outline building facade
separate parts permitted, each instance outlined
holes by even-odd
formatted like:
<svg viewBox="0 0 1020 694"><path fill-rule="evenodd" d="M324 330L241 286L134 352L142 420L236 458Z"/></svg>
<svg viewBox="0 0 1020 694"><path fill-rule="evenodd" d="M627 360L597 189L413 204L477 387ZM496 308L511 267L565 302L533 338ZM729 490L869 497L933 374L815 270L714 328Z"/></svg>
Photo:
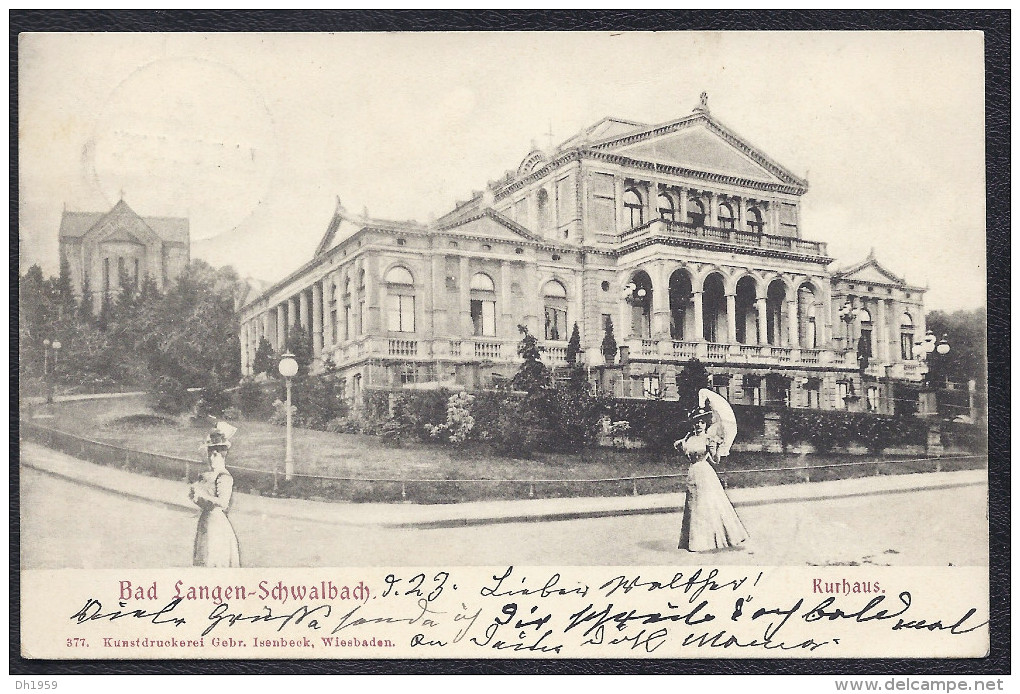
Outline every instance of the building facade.
<svg viewBox="0 0 1020 694"><path fill-rule="evenodd" d="M187 266L190 259L189 221L184 218L156 217L141 217L121 199L109 212L78 212L65 210L62 215L59 237L60 256L68 262L73 287L78 298L82 295L86 281L93 297L95 311L99 310L104 297L112 296L118 291L122 279L140 284L148 274L161 290L169 281L176 279Z"/></svg>
<svg viewBox="0 0 1020 694"><path fill-rule="evenodd" d="M344 375L351 398L370 387L486 387L513 376L518 363L519 324L541 339L549 365L565 364L566 344L575 323L579 328L585 361L602 387L624 397L676 397L676 379L684 363L696 357L708 367L715 388L737 403L893 411L893 382L920 380L920 367L903 345L923 336L923 289L908 285L873 259L835 273L824 243L804 239L799 205L808 185L718 122L710 113L706 96L689 116L659 126L606 118L550 151L532 150L517 167L432 224L376 220L349 214L339 203L312 260L241 309L242 366L247 374L261 338L283 350L290 330L309 330L317 365L330 358ZM607 366L600 347L610 324L620 348L619 361Z"/></svg>

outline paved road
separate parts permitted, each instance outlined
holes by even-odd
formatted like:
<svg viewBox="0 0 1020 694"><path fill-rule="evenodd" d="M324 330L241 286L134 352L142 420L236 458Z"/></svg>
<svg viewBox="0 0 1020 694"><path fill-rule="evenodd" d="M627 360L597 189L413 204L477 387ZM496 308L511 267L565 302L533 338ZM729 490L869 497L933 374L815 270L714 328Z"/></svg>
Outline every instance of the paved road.
<svg viewBox="0 0 1020 694"><path fill-rule="evenodd" d="M896 565L987 565L986 487L972 486L746 507L738 509L752 537L745 549L697 555L674 549L681 517L676 513L548 522L502 524L429 530L364 527L245 513L232 514L245 566L359 566L458 565L643 565L720 564L817 565L861 564ZM22 568L116 568L189 566L197 513L129 498L21 467Z"/></svg>

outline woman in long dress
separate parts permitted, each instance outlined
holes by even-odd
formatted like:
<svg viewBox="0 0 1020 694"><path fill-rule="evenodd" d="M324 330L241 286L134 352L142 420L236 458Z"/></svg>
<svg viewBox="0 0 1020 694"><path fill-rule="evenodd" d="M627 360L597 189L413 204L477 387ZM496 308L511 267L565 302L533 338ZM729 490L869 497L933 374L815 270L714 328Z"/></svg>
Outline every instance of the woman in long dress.
<svg viewBox="0 0 1020 694"><path fill-rule="evenodd" d="M240 567L238 539L226 514L231 498L233 480L225 465L226 453L231 444L220 430L214 429L207 438L205 444L210 468L190 487L189 498L201 509L194 546L194 565L210 567Z"/></svg>
<svg viewBox="0 0 1020 694"><path fill-rule="evenodd" d="M749 536L730 502L712 465L718 461L717 454L721 440L710 434L708 430L712 415L711 409L697 408L692 415L694 430L686 437L673 445L691 462L688 474L686 499L679 543L679 548L694 552L706 551L735 546L747 540Z"/></svg>

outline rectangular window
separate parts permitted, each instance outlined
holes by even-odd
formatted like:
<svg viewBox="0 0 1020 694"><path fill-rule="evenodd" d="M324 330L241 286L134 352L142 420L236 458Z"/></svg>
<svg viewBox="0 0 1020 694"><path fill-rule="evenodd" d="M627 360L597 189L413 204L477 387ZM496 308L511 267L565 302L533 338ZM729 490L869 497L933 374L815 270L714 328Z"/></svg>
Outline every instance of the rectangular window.
<svg viewBox="0 0 1020 694"><path fill-rule="evenodd" d="M849 393L848 383L844 381L840 381L837 385L837 407L841 409L847 409L847 404L846 399Z"/></svg>
<svg viewBox="0 0 1020 694"><path fill-rule="evenodd" d="M877 412L879 408L879 392L877 387L873 386L868 386L866 393L866 397L868 410L872 412Z"/></svg>
<svg viewBox="0 0 1020 694"><path fill-rule="evenodd" d="M360 335L364 334L365 318L365 301L359 301L359 308L357 318L357 334Z"/></svg>
<svg viewBox="0 0 1020 694"><path fill-rule="evenodd" d="M553 341L563 341L568 339L567 331L566 327L567 323L567 314L565 310L551 306L545 306L545 339Z"/></svg>
<svg viewBox="0 0 1020 694"><path fill-rule="evenodd" d="M110 258L103 258L103 292L109 292L110 288Z"/></svg>
<svg viewBox="0 0 1020 694"><path fill-rule="evenodd" d="M414 323L414 301L415 297L412 295L389 295L388 328L391 331L402 332L414 332L415 328Z"/></svg>
<svg viewBox="0 0 1020 694"><path fill-rule="evenodd" d="M757 377L744 379L744 390L745 402L752 405L762 405L762 384L761 379Z"/></svg>
<svg viewBox="0 0 1020 694"><path fill-rule="evenodd" d="M134 258L134 269L133 282L136 289L139 284L139 277L140 263L138 258Z"/></svg>
<svg viewBox="0 0 1020 694"><path fill-rule="evenodd" d="M660 391L660 377L657 375L644 376L643 383L643 397L648 398L658 398Z"/></svg>
<svg viewBox="0 0 1020 694"><path fill-rule="evenodd" d="M820 381L817 379L809 379L805 387L807 398L807 407L816 409L820 408Z"/></svg>
<svg viewBox="0 0 1020 694"><path fill-rule="evenodd" d="M351 306L350 304L345 304L344 309L344 319L343 324L344 328L344 332L343 336L344 340L350 340L353 334L353 318Z"/></svg>
<svg viewBox="0 0 1020 694"><path fill-rule="evenodd" d="M858 344L858 348L859 356L866 356L870 358L873 354L872 329L862 328L860 332L860 338Z"/></svg>
<svg viewBox="0 0 1020 694"><path fill-rule="evenodd" d="M901 335L901 359L905 361L914 359L913 353L914 337L912 333L903 332Z"/></svg>
<svg viewBox="0 0 1020 694"><path fill-rule="evenodd" d="M574 193L573 180L568 177L557 181L556 189L557 201L557 223L561 226L574 220L576 216L574 205Z"/></svg>
<svg viewBox="0 0 1020 694"><path fill-rule="evenodd" d="M593 173L591 179L590 217L592 226L596 231L611 232L615 230L615 183L614 178L611 174Z"/></svg>
<svg viewBox="0 0 1020 694"><path fill-rule="evenodd" d="M611 314L601 314L602 318L602 324L603 334L608 333L612 320Z"/></svg>
<svg viewBox="0 0 1020 694"><path fill-rule="evenodd" d="M338 316L335 301L331 305L330 313L331 335L331 343L336 345L338 336L338 329L337 320Z"/></svg>
<svg viewBox="0 0 1020 694"><path fill-rule="evenodd" d="M118 257L118 279L117 277L118 287L122 285L127 283L128 279L126 274L125 263L125 257Z"/></svg>
<svg viewBox="0 0 1020 694"><path fill-rule="evenodd" d="M361 374L355 374L352 379L352 396L356 404L360 400L361 394Z"/></svg>
<svg viewBox="0 0 1020 694"><path fill-rule="evenodd" d="M470 303L470 312L473 325L473 332L475 336L496 336L495 323L495 301L472 299Z"/></svg>

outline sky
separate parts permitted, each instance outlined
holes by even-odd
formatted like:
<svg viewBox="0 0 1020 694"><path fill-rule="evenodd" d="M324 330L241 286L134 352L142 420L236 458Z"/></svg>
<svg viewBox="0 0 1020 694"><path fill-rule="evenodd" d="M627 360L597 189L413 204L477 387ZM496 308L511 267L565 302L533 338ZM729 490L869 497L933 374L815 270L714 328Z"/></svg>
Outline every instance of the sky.
<svg viewBox="0 0 1020 694"><path fill-rule="evenodd" d="M928 286L927 308L953 310L983 306L986 292L983 44L980 32L711 32L517 33L241 34L21 34L19 45L19 185L21 264L40 263L48 275L58 272L58 232L62 210L106 211L122 197L141 216L188 216L194 257L237 268L241 275L275 282L310 259L339 199L348 210L387 219L430 221L519 164L533 146L550 147L608 115L651 124L687 116L705 90L713 117L810 185L802 200L802 237L827 242L834 269L860 262L873 247L879 262L914 285Z"/></svg>

